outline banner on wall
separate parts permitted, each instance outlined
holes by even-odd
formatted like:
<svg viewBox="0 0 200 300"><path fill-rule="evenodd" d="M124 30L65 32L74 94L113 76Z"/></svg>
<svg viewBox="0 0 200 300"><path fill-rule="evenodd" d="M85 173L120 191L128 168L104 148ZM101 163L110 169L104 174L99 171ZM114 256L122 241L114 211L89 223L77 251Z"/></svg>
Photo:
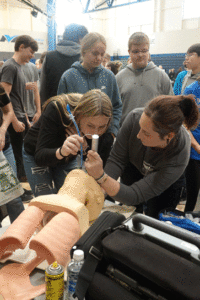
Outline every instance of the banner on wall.
<svg viewBox="0 0 200 300"><path fill-rule="evenodd" d="M28 32L13 30L4 29L0 30L0 46L1 52L13 52L14 50L14 44L16 40L17 37L21 35L29 35L33 38L38 42L38 46L39 48L37 53L41 53L45 51L47 51L48 46L47 41L47 33L35 32L28 33Z"/></svg>

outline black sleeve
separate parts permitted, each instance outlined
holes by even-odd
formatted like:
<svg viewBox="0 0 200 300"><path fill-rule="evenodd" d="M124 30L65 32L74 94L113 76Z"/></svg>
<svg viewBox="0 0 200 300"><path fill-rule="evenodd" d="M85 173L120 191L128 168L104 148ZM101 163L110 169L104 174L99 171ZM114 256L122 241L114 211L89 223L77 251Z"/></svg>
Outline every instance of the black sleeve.
<svg viewBox="0 0 200 300"><path fill-rule="evenodd" d="M41 122L41 126L39 132L36 148L35 157L36 164L39 166L54 166L61 162L63 160L58 160L56 157L56 150L60 147L61 147L65 139L64 131L64 127L62 124L59 113L52 101L48 105L43 113L43 116Z"/></svg>
<svg viewBox="0 0 200 300"><path fill-rule="evenodd" d="M4 107L5 106L9 103L10 103L10 100L4 89L1 85L0 83L0 107Z"/></svg>
<svg viewBox="0 0 200 300"><path fill-rule="evenodd" d="M44 104L47 99L46 83L46 57L43 62L42 69L41 68L40 83L40 93L41 107Z"/></svg>

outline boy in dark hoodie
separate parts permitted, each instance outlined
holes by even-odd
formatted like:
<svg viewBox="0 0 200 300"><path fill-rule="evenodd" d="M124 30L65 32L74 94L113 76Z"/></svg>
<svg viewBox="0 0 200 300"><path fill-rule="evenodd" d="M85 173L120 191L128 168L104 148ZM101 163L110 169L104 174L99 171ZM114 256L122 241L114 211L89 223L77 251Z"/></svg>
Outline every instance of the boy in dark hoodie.
<svg viewBox="0 0 200 300"><path fill-rule="evenodd" d="M151 100L155 97L159 95L173 95L173 90L168 76L163 70L158 67L151 61L149 63L149 47L150 43L147 35L141 32L136 32L129 37L128 47L128 51L131 59L131 63L124 69L119 72L116 76L117 82L121 96L123 107L122 112L121 125L128 113L135 108L144 107L147 102Z"/></svg>
<svg viewBox="0 0 200 300"><path fill-rule="evenodd" d="M73 23L65 27L65 31L63 35L63 40L59 42L57 46L55 51L51 51L47 53L46 57L43 63L40 79L40 90L41 104L42 104L51 97L56 96L59 82L62 75L65 71L69 69L74 62L79 61L80 57L81 50L80 43L81 39L88 33L87 27Z"/></svg>

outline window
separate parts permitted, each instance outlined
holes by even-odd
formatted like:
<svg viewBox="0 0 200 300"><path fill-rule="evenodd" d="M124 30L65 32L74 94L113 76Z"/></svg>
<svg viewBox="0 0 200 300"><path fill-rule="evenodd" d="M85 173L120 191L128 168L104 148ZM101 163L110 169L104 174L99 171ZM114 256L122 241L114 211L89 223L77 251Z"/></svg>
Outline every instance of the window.
<svg viewBox="0 0 200 300"><path fill-rule="evenodd" d="M183 7L183 19L187 19L198 18L200 17L200 0L184 0Z"/></svg>
<svg viewBox="0 0 200 300"><path fill-rule="evenodd" d="M89 15L87 14L83 14L83 8L80 2L80 0L66 1L68 0L57 0L56 3L56 17L57 31L57 35L62 35L64 31L65 27L71 23L75 23L83 25L87 27L88 27L89 21Z"/></svg>

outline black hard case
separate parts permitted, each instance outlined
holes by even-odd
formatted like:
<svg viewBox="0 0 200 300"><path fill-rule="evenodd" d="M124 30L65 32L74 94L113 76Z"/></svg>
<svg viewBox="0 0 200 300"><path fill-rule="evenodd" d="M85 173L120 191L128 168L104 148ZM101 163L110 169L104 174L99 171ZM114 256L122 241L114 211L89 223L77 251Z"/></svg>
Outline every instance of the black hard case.
<svg viewBox="0 0 200 300"><path fill-rule="evenodd" d="M113 228L119 226L126 219L124 215L113 212L108 211L104 211L98 218L91 226L76 243L72 248L70 253L72 258L74 250L79 249L80 249L84 251L84 258L86 258L89 252L90 248L94 245L97 240L99 240L102 233L109 228Z"/></svg>
<svg viewBox="0 0 200 300"><path fill-rule="evenodd" d="M111 233L102 240L103 254L103 258L99 263L86 295L86 300L135 300L146 299L169 300L173 299L188 300L200 300L200 240L199 235L190 232L140 214L136 214L128 223ZM109 268L113 272L108 272Z"/></svg>

